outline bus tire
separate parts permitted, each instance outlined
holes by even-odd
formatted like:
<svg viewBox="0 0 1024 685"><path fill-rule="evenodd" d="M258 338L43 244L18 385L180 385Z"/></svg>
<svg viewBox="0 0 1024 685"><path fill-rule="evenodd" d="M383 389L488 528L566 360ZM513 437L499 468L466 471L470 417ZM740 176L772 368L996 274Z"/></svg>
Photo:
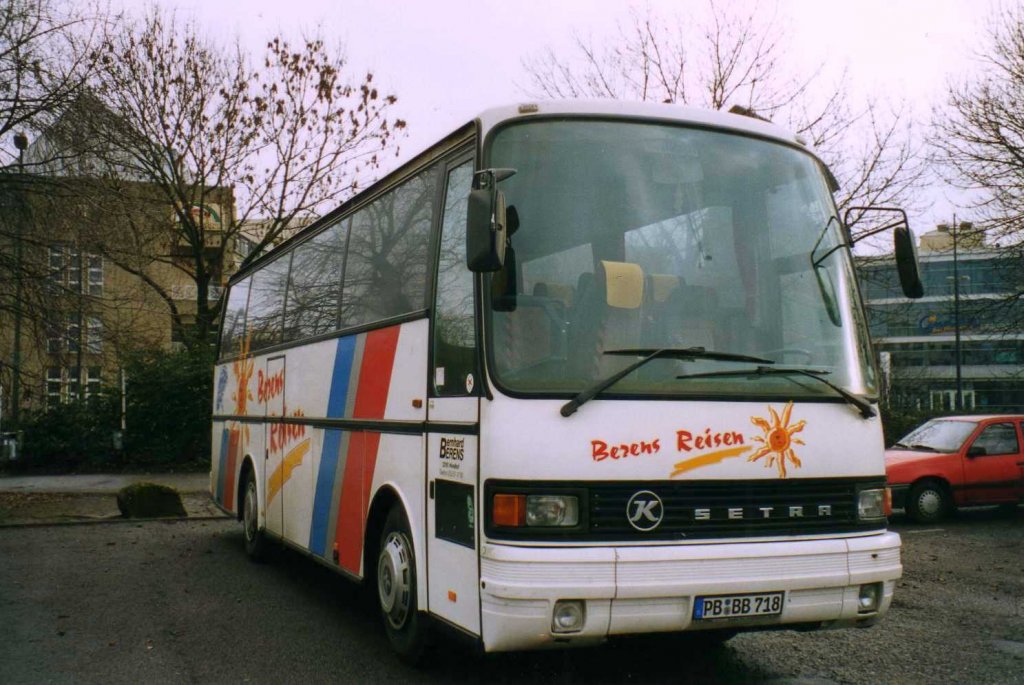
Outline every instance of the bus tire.
<svg viewBox="0 0 1024 685"><path fill-rule="evenodd" d="M401 506L395 505L390 509L381 532L376 569L376 585L378 602L385 630L391 645L403 661L412 664L418 663L423 654L426 638L425 620L418 610L415 559L414 550L407 520Z"/></svg>
<svg viewBox="0 0 1024 685"><path fill-rule="evenodd" d="M925 524L934 523L944 518L949 512L952 503L947 490L942 483L934 480L925 480L916 484L911 488L906 503L906 512L909 517L916 522Z"/></svg>
<svg viewBox="0 0 1024 685"><path fill-rule="evenodd" d="M739 630L729 629L717 629L713 630L688 631L682 634L682 646L692 652L697 653L701 653L718 649L738 634Z"/></svg>
<svg viewBox="0 0 1024 685"><path fill-rule="evenodd" d="M267 551L267 541L263 532L259 527L258 514L258 494L254 472L251 467L245 470L245 477L242 492L242 515L243 533L246 553L252 561L261 561L265 559Z"/></svg>

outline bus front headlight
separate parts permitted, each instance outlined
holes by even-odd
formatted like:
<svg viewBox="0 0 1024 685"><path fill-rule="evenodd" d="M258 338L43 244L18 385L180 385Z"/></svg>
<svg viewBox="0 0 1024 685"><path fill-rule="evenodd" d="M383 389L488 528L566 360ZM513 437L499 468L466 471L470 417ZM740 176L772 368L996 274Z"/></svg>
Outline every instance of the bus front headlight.
<svg viewBox="0 0 1024 685"><path fill-rule="evenodd" d="M883 488L861 490L858 495L858 520L864 521L882 519L886 517L885 506L885 489Z"/></svg>
<svg viewBox="0 0 1024 685"><path fill-rule="evenodd" d="M546 526L569 527L578 525L579 517L578 497L572 495L528 495L526 499L526 526Z"/></svg>
<svg viewBox="0 0 1024 685"><path fill-rule="evenodd" d="M579 523L579 499L576 495L560 494L522 494L500 493L493 496L492 521L495 526L510 528L529 527L576 527Z"/></svg>

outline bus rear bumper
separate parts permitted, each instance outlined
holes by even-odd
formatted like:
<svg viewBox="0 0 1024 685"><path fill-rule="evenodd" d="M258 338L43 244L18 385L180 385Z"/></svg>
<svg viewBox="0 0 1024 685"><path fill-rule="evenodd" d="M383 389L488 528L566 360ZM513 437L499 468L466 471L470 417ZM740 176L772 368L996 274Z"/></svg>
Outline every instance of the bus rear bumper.
<svg viewBox="0 0 1024 685"><path fill-rule="evenodd" d="M896 580L901 576L900 537L893 532L866 536L823 540L590 548L540 548L485 544L481 551L482 639L487 652L591 644L612 636L656 632L719 629L766 629L786 627L841 627L874 624L890 607ZM785 592L781 615L709 620L693 619L696 597ZM576 600L583 609L583 626L573 632L560 633L553 631L553 612L557 602ZM864 612L858 603L862 587L874 584L882 593L875 609Z"/></svg>

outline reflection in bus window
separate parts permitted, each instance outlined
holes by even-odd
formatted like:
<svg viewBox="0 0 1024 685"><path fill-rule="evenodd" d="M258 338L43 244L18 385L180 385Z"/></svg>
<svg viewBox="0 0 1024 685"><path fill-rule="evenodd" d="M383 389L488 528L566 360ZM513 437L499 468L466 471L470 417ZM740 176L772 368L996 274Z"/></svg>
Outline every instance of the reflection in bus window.
<svg viewBox="0 0 1024 685"><path fill-rule="evenodd" d="M437 280L437 296L435 330L434 373L435 388L440 395L468 394L466 378L474 369L475 332L473 290L473 275L466 266L466 236L467 206L472 174L472 162L466 162L450 172L446 189Z"/></svg>
<svg viewBox="0 0 1024 685"><path fill-rule="evenodd" d="M283 306L291 254L288 253L268 264L254 275L251 290L247 319L247 330L253 351L281 342Z"/></svg>
<svg viewBox="0 0 1024 685"><path fill-rule="evenodd" d="M285 313L284 338L288 341L329 332L335 329L337 322L340 288L344 263L347 220L335 224L295 248L288 291L287 308Z"/></svg>
<svg viewBox="0 0 1024 685"><path fill-rule="evenodd" d="M402 186L376 200L356 213L353 219L345 269L341 313L341 327L356 326L424 309L426 305L427 254L437 180L436 169L430 168L409 180Z"/></svg>
<svg viewBox="0 0 1024 685"><path fill-rule="evenodd" d="M246 311L249 295L251 277L247 277L230 287L226 309L223 316L220 356L225 357L237 354L241 351L241 341L244 335Z"/></svg>

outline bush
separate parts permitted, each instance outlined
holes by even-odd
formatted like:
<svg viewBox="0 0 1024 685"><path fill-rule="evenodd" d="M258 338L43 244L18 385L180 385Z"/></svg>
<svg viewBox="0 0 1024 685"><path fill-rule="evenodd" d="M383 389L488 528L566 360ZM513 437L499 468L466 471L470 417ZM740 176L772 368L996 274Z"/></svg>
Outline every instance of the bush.
<svg viewBox="0 0 1024 685"><path fill-rule="evenodd" d="M107 468L117 466L119 460L113 449L113 435L119 426L117 398L108 395L94 396L87 400L60 405L25 417L20 424L22 440L18 462L10 464L13 469L55 472L65 472L87 467Z"/></svg>
<svg viewBox="0 0 1024 685"><path fill-rule="evenodd" d="M213 366L213 352L182 351L173 353L151 352L133 356L126 365L127 385L126 427L124 447L127 458L135 463L161 467L173 465L192 465L209 460Z"/></svg>

